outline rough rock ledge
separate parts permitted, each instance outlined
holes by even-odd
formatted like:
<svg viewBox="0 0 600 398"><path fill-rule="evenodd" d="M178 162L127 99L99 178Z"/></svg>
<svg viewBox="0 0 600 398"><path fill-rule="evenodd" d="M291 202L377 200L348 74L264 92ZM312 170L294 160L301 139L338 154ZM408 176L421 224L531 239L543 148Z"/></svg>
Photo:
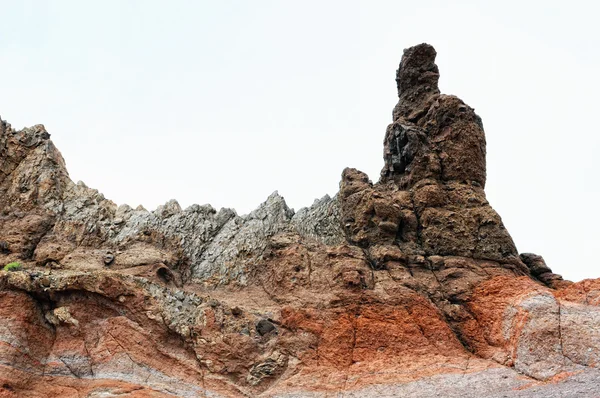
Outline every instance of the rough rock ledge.
<svg viewBox="0 0 600 398"><path fill-rule="evenodd" d="M22 271L0 273L0 397L327 397L484 397L597 397L600 392L600 279L572 283L553 273L538 254L519 254L501 219L486 200L486 143L482 121L471 108L455 96L440 94L434 47L423 44L405 50L396 77L399 99L384 138L384 165L379 182L372 183L366 174L352 168L344 169L338 195L324 198L295 213L276 192L250 214L241 217L233 210L194 205L184 210L173 200L152 212L114 204L97 191L70 180L64 161L42 124L18 131L0 120L0 265L15 261L24 264Z"/></svg>

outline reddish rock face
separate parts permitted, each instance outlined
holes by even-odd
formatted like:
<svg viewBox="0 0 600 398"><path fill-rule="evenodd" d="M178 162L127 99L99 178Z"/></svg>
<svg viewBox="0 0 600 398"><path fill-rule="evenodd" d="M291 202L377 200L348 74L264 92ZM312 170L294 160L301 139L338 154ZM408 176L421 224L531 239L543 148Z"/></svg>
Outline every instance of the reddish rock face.
<svg viewBox="0 0 600 398"><path fill-rule="evenodd" d="M276 193L250 215L241 217L232 210L195 205L182 210L174 200L153 212L116 205L82 183L71 182L62 159L42 125L18 131L0 122L0 262L22 262L24 270L0 274L0 397L93 397L110 396L303 397L350 396L354 397L505 396L597 396L600 355L600 281L590 280L573 284L552 273L540 255L519 254L501 219L485 199L485 137L481 119L461 99L439 93L435 49L424 43L405 50L396 78L399 99L384 138L384 165L379 182L373 183L365 173L349 168L343 171L338 196L322 199L295 214Z"/></svg>

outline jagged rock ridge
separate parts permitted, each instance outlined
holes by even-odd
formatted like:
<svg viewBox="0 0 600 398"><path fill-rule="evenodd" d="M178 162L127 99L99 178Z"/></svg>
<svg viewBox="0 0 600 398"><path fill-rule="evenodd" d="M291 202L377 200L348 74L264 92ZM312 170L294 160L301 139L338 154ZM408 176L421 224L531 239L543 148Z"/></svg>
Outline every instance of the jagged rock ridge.
<svg viewBox="0 0 600 398"><path fill-rule="evenodd" d="M1 205L5 216L0 222L8 255L7 260L33 261L40 266L50 264L66 269L104 269L104 256L110 254L115 260L112 268L121 268L162 262L183 274L185 278L206 282L225 283L232 281L245 283L245 273L236 262L243 253L257 253L265 250L266 238L280 232L291 230L331 243L339 243L344 239L337 218L337 208L331 204L336 202L327 196L295 214L287 206L283 198L276 192L248 216L238 216L233 209L222 209L218 212L209 205L193 205L183 211L174 199L152 213L142 208L133 209L126 205L118 206L81 182L75 184L69 179L64 161L41 124L17 132L4 122L0 126L3 163L0 183Z"/></svg>
<svg viewBox="0 0 600 398"><path fill-rule="evenodd" d="M70 180L62 158L42 125L18 131L0 122L0 261L22 261L24 271L0 273L0 292L4 305L0 310L0 396L239 396L318 397L334 393L345 396L484 396L544 396L557 391L562 395L593 396L600 377L595 367L600 359L600 281L591 280L573 284L552 273L539 255L519 253L502 221L485 198L485 136L481 119L457 97L440 94L434 48L425 43L405 50L396 78L399 99L384 138L384 166L377 184L355 168L343 170L339 193L294 213L276 192L248 216L239 216L233 210L194 205L184 210L173 200L153 212L116 205L91 188Z"/></svg>

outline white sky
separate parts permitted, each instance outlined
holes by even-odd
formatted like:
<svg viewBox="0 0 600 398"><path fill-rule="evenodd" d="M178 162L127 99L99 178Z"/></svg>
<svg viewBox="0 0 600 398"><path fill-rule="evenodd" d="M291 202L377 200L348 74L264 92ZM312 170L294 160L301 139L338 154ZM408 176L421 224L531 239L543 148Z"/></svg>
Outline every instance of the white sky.
<svg viewBox="0 0 600 398"><path fill-rule="evenodd" d="M194 203L235 208L241 215L250 211L277 189L294 209L310 205L316 197L336 193L343 167L356 167L377 181L382 164L382 141L396 101L395 72L404 48L426 41L437 49L441 91L461 97L483 118L488 144L488 199L502 217L520 251L542 254L551 268L571 280L600 276L596 249L600 239L600 180L598 109L600 58L599 6L590 1L304 1L0 1L0 116L17 128L43 123L65 158L73 181L83 180L115 202L152 208L174 197L184 207Z"/></svg>

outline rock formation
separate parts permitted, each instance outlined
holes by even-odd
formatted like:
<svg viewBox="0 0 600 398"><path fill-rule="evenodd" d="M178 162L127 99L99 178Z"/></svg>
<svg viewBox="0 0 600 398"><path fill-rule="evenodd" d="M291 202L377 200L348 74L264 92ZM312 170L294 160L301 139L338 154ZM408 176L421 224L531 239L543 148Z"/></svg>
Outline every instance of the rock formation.
<svg viewBox="0 0 600 398"><path fill-rule="evenodd" d="M423 44L405 50L396 78L399 99L384 138L384 166L377 184L357 169L344 169L338 195L317 200L311 207L294 212L276 192L250 214L241 217L233 210L194 205L184 210L173 200L153 211L116 205L93 189L70 180L63 159L42 124L18 131L0 121L0 264L18 261L25 267L17 272L0 271L0 397L170 397L397 397L471 397L597 396L600 379L600 279L571 283L554 274L538 254L519 254L501 219L486 200L486 140L481 119L460 98L440 93L434 47Z"/></svg>

